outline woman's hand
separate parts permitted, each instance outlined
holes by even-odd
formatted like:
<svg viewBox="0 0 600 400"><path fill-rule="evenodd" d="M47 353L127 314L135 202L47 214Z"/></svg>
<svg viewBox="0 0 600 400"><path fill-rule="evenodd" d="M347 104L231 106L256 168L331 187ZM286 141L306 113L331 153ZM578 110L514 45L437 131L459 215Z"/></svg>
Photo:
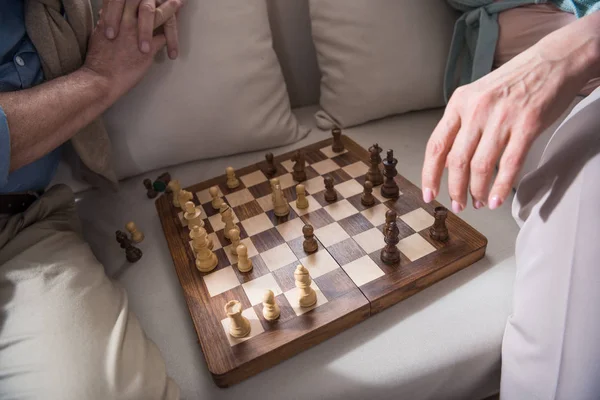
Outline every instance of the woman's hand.
<svg viewBox="0 0 600 400"><path fill-rule="evenodd" d="M596 33L600 24L600 13L595 13L551 34L501 67L475 82L457 89L450 99L443 117L433 132L427 145L422 175L423 198L427 202L432 201L439 193L440 182L444 167L448 167L448 182L453 212L460 212L466 207L468 199L467 189L469 189L474 205L477 209L489 204L490 209L495 209L503 203L509 194L516 176L532 143L541 132L555 121L566 109L586 82L598 72L599 48ZM493 176L498 160L500 161L497 175L492 185Z"/></svg>

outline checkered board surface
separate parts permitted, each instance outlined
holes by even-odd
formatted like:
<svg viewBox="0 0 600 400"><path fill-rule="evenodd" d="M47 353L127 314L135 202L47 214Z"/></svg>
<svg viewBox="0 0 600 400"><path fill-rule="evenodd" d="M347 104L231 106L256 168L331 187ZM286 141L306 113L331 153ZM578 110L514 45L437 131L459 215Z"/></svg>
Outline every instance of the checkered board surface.
<svg viewBox="0 0 600 400"><path fill-rule="evenodd" d="M193 253L183 213L170 205L170 196L158 200L169 203L158 210L171 208L171 216L161 215L164 229L169 224L172 238L165 232L176 264L184 264L189 271L183 276L177 269L192 312L189 296L202 297L201 305L194 302L193 307L204 307L212 325L216 325L217 339L213 337L207 344L216 340L230 348L240 360L245 359L242 347L270 333L297 329L300 324L307 332L320 327L311 319L327 306L328 322L353 313L362 317L385 308L463 267L463 259L470 264L478 257L468 245L479 234L451 213L447 221L451 238L446 244L430 239L428 229L433 223L433 205L424 204L416 187L399 175L397 180L401 191L399 199L390 200L381 196L381 187L374 188L375 206L364 207L360 200L368 168L367 152L344 136L346 148L343 153L332 153L330 140L304 148L307 179L304 183L309 203L308 209L297 209L295 185L299 184L292 179L292 153L276 157L277 176L291 208L289 216L282 218L274 216L270 182L266 175L264 162L238 171L240 186L234 189L227 189L225 176L187 188L192 192L219 261L218 266L209 273L201 273L195 269ZM237 268L237 257L231 253L231 243L225 238L220 213L211 206L210 186L218 186L223 200L231 206L244 243L253 262L253 270L242 274ZM387 209L394 209L398 215L401 259L400 266L390 266L380 262L380 251L385 245L382 231ZM252 327L249 337L235 339L228 335L228 321L223 310L225 304L232 299L239 300ZM300 262L308 269L313 280L312 287L317 291L317 305L307 309L299 308L293 272ZM272 290L281 309L280 319L274 323L264 320L262 313L262 296L267 289ZM308 223L314 227L320 250L310 256L303 251L302 227ZM324 176L333 177L338 199L331 204L324 199ZM343 297L350 293L356 300L349 309ZM176 260L173 246L186 249L178 254L188 260ZM201 343L205 333L195 320ZM473 247L485 248L485 237ZM306 332L289 340L305 337ZM366 304L369 312L363 312Z"/></svg>

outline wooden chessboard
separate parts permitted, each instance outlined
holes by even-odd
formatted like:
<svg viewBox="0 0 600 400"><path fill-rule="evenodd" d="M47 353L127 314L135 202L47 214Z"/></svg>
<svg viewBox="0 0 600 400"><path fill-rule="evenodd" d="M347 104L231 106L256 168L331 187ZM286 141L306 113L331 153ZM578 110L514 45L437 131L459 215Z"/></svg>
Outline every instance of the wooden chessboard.
<svg viewBox="0 0 600 400"><path fill-rule="evenodd" d="M331 151L332 138L304 147L307 179L304 183L310 208L301 210L295 206L297 184L292 177L292 152L275 157L278 178L291 207L290 215L282 219L274 215L265 161L236 171L241 186L233 190L227 188L225 174L185 189L192 192L219 261L217 268L208 274L197 271L187 227L181 210L172 206L172 195L157 198L156 205L173 260L208 367L217 385L223 388L237 383L327 339L470 265L484 256L487 242L486 238L450 211L446 221L451 239L443 243L430 238L428 229L433 223L433 210L439 203L424 204L418 188L400 175L396 177L401 193L398 199L390 200L381 196L380 186L374 189L375 206L364 207L360 200L369 163L369 153L346 136L341 136L346 150L342 154ZM248 273L239 272L218 211L213 209L208 188L218 186L224 201L231 205L254 268ZM401 264L397 266L386 265L380 261L380 251L385 245L382 232L387 209L394 209L399 217ZM249 337L236 340L229 335L224 306L230 300L239 300L252 327ZM293 271L300 262L309 270L318 299L314 307L303 309L298 306ZM267 289L272 290L281 309L281 317L271 323L262 316L262 296ZM320 249L312 255L304 254L302 228L307 223L314 227ZM333 178L338 197L333 204L324 200L324 175Z"/></svg>

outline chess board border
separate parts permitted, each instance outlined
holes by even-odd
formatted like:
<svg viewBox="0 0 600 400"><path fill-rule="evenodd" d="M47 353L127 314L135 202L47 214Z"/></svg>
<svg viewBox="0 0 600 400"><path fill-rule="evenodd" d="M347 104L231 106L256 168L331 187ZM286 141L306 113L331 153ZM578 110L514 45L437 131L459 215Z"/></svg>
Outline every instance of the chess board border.
<svg viewBox="0 0 600 400"><path fill-rule="evenodd" d="M216 384L221 387L226 387L246 379L357 324L370 316L383 310L472 264L484 256L488 239L452 213L448 212L447 225L450 232L450 239L446 244L433 241L425 230L417 233L435 247L436 251L394 271L392 267L383 268L386 272L383 276L353 289L312 311L309 320L298 317L286 322L285 335L277 334L276 328L237 345L231 347L225 339L214 340L215 336L224 335L220 321L224 316L224 311L211 309L210 297L198 272L190 263L193 254L186 238L187 230L181 226L177 209L173 208L171 194L158 197L155 203L184 295L209 369ZM431 214L438 203L425 204L421 198L421 190L400 175L395 178L403 194ZM225 174L184 188L194 194L213 186L219 186L225 196L229 193L224 184L226 178ZM343 134L342 140L347 150L369 166L369 152ZM259 170L266 174L266 160L235 171L238 178ZM282 162L289 160L298 149L273 157L278 169L277 176L288 172ZM300 148L306 152L317 151L332 144L333 138ZM381 266L380 260L373 260Z"/></svg>

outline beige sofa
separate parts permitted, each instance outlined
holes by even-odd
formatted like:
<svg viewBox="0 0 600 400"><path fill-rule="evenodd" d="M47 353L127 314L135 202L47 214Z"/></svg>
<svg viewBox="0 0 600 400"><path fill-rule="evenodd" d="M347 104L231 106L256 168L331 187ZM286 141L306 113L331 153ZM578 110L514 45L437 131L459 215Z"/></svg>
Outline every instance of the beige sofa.
<svg viewBox="0 0 600 400"><path fill-rule="evenodd" d="M225 166L238 168L263 159L265 150L231 156L197 161L149 172L123 181L119 193L101 193L73 180L68 169L63 166L57 180L71 184L79 193L79 209L90 245L110 276L126 288L132 309L138 316L147 334L162 349L170 375L179 383L185 399L440 399L480 399L495 393L499 389L501 343L505 322L511 311L512 285L515 273L514 244L518 229L510 214L510 200L498 211L468 209L460 215L489 239L486 257L472 266L351 329L260 374L229 389L218 389L213 383L205 365L153 203L146 198L142 182L143 177L154 178L166 169L184 185L190 185L223 173ZM270 0L268 10L274 45L285 79L294 114L302 125L311 128L310 134L297 144L271 150L276 154L320 140L329 134L317 128L314 115L319 109L320 72L311 35L307 0ZM346 134L366 148L376 141L385 148L393 148L399 161L399 172L418 185L425 146L430 133L443 113L443 109L431 109L386 118L344 130ZM123 227L128 220L134 220L147 237L141 247L145 253L140 263L131 265L126 262L122 251L114 240L114 231ZM548 134L535 145L536 152L528 159L527 168L534 167L547 139ZM445 182L440 201L449 205Z"/></svg>

